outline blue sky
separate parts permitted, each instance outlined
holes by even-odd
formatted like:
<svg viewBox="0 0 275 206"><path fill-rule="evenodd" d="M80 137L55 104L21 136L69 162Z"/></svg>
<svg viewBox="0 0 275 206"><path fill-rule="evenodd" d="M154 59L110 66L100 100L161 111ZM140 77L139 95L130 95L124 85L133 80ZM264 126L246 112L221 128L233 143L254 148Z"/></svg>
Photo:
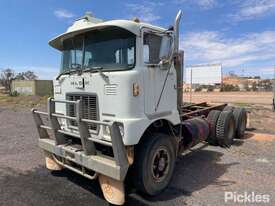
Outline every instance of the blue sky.
<svg viewBox="0 0 275 206"><path fill-rule="evenodd" d="M272 77L275 63L275 0L176 0L148 1L88 0L45 0L41 1L33 0L0 0L0 68L12 68L17 72L28 70L33 70L42 79L52 79L59 71L60 53L47 45L49 39L65 31L72 23L74 19L83 15L86 11L90 11L97 17L105 20L116 19L130 19L136 15L144 21L166 27L171 25L178 10L184 11L181 26L181 48L185 50L185 65L212 63L222 63L225 73L232 71L241 75L261 75L265 77Z"/></svg>

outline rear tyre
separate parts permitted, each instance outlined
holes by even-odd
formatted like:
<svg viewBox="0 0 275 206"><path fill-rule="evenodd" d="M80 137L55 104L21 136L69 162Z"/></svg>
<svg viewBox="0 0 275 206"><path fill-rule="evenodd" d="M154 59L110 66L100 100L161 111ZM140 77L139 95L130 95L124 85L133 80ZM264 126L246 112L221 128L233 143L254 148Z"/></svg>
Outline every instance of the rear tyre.
<svg viewBox="0 0 275 206"><path fill-rule="evenodd" d="M207 117L207 120L209 124L210 133L208 138L206 140L209 144L217 146L218 144L217 138L216 135L216 127L217 121L221 112L222 111L215 110L211 110L213 111L210 111Z"/></svg>
<svg viewBox="0 0 275 206"><path fill-rule="evenodd" d="M135 150L136 158L133 165L132 172L132 177L134 181L134 185L138 191L148 195L157 195L167 187L171 179L173 172L175 164L176 154L174 145L172 137L164 134L158 133L148 136L144 137L143 141L139 144Z"/></svg>
<svg viewBox="0 0 275 206"><path fill-rule="evenodd" d="M234 107L232 106L228 106L228 105L224 107L223 111L229 111L233 112L234 111Z"/></svg>
<svg viewBox="0 0 275 206"><path fill-rule="evenodd" d="M220 146L225 147L230 147L232 144L235 133L235 122L234 117L232 112L228 111L224 111L222 112L221 112L217 122L216 129L216 133L218 142Z"/></svg>
<svg viewBox="0 0 275 206"><path fill-rule="evenodd" d="M243 108L235 108L233 112L234 117L236 126L236 130L235 137L236 138L240 139L244 137L245 132L247 123L247 113L245 109Z"/></svg>

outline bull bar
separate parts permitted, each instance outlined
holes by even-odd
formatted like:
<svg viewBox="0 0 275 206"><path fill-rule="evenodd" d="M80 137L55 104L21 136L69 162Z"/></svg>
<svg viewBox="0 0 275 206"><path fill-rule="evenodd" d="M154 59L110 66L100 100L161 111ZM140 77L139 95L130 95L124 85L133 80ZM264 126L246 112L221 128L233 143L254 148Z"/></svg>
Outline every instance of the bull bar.
<svg viewBox="0 0 275 206"><path fill-rule="evenodd" d="M95 173L99 173L120 181L124 180L129 167L129 163L127 157L126 149L123 143L122 137L117 122L108 122L85 119L84 120L81 107L82 103L81 100L74 101L64 100L56 100L49 97L47 107L48 112L43 112L36 109L32 109L33 118L36 125L39 136L39 147L45 151L53 155L59 164L84 176L91 178L91 176L87 173L85 169L93 170ZM111 142L105 141L95 137L89 131L87 123L92 123L101 126L109 127L110 130ZM56 113L55 108L55 103L74 104L77 111L75 117ZM77 121L78 133L69 132L61 128L58 118L63 118L69 120ZM100 152L96 150L94 142L113 148L113 157L101 154ZM81 149L73 147L70 143L66 142L66 135L81 139ZM41 115L48 117L50 126L45 125L42 120ZM47 130L51 130L53 134L53 138L51 139ZM80 167L75 167L71 166L70 162L73 162Z"/></svg>

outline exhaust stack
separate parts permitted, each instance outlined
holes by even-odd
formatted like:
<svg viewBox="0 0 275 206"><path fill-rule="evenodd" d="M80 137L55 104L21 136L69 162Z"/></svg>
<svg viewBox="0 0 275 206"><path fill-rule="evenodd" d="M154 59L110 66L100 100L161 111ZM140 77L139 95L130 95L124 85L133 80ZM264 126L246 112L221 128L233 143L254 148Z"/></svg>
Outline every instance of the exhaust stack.
<svg viewBox="0 0 275 206"><path fill-rule="evenodd" d="M182 12L180 9L179 12L178 12L176 17L175 20L174 24L175 38L174 53L178 53L179 51L179 26L182 14Z"/></svg>

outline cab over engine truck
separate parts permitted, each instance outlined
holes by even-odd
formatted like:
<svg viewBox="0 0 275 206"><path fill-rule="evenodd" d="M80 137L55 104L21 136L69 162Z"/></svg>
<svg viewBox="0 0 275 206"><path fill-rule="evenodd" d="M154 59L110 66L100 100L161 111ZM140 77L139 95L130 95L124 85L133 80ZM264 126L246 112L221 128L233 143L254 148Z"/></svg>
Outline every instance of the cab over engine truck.
<svg viewBox="0 0 275 206"><path fill-rule="evenodd" d="M135 189L143 194L157 195L167 187L172 176L175 165L176 157L197 144L203 142L224 147L230 147L234 138L241 138L244 134L246 127L246 111L241 108L235 108L225 105L209 105L205 102L199 104L183 103L182 98L183 52L179 50L179 26L181 15L180 10L175 19L174 25L167 29L140 22L138 19L132 20L121 20L103 21L94 17L90 13L86 13L84 17L77 19L67 31L48 43L62 53L61 71L54 81L54 98L48 98L48 112L31 109L39 135L39 145L45 153L46 167L51 170L69 169L92 180L98 178L105 199L112 204L122 205L125 200L125 186L129 181Z"/></svg>

